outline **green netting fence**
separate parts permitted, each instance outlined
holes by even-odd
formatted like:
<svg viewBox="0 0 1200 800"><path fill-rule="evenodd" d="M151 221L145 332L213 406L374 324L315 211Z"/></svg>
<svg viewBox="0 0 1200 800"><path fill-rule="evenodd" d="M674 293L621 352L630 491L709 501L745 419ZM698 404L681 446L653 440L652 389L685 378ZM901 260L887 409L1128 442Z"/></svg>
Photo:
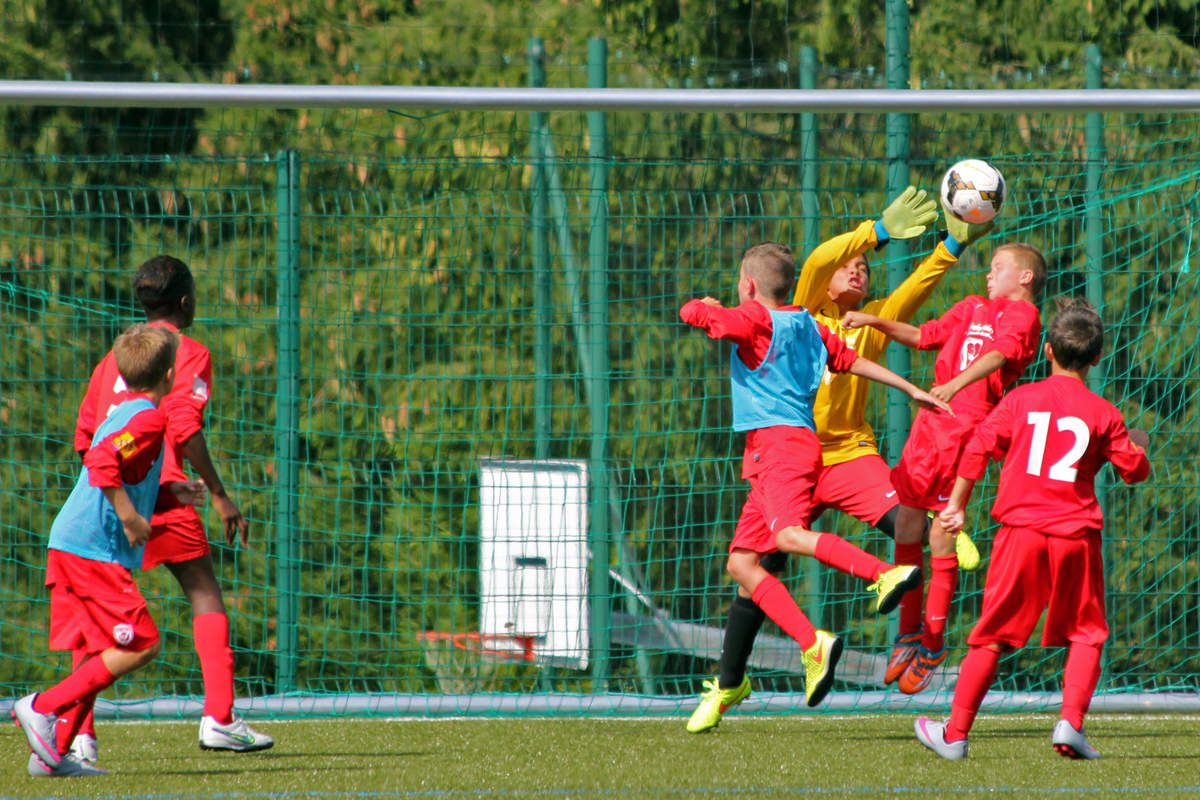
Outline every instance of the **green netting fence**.
<svg viewBox="0 0 1200 800"><path fill-rule="evenodd" d="M46 533L79 468L71 446L74 417L92 366L136 315L128 279L142 260L163 251L187 260L198 280L199 312L192 334L213 351L215 380L206 434L230 493L251 520L251 548L213 547L232 623L239 692L252 712L598 713L607 709L678 712L713 667L732 590L722 558L746 490L737 473L741 442L729 430L727 351L677 320L680 304L705 293L732 300L739 252L764 238L792 243L799 252L878 214L889 198L885 114L606 113L603 126L586 113L212 110L179 114L88 109L51 130L100 142L153 133L171 146L159 155L54 156L36 148L0 155L0 525L0 697L14 698L59 676L70 659L47 651L48 595L42 584ZM1041 246L1051 266L1043 313L1057 294L1092 294L1110 328L1096 386L1152 437L1153 476L1144 486L1104 485L1112 631L1100 691L1103 699L1192 696L1200 686L1197 320L1198 116L1150 113L1094 114L1062 114L912 114L907 174L928 190L958 157L985 156L1005 172L1011 193L995 236L970 251L942 283L920 318L937 314L966 293L981 292L992 244L1019 239ZM816 623L844 634L851 651L829 709L901 709L948 703L947 689L909 699L882 687L878 675L892 635L858 582L793 558L786 579ZM166 639L158 662L118 683L110 695L124 713L191 713L201 686L186 600L163 569L138 576ZM507 513L548 503L553 554L489 564L488 526L512 540L534 534L498 519L488 465L533 472L532 493L507 495ZM1044 707L1058 688L1063 652L1032 647L1003 660L996 687L1005 709ZM768 622L752 667L759 710L801 711L799 655ZM948 638L956 664L980 603L983 572L962 576ZM929 234L904 254L882 253L874 260L874 293L934 246ZM853 520L829 513L818 524L887 557L891 542ZM870 413L891 462L901 447L877 388ZM977 494L969 518L985 556L990 547L989 490ZM927 386L932 360L916 353L910 375ZM548 476L565 474L580 491L566 501ZM505 569L514 582L497 596L489 584ZM516 638L488 628L507 612ZM815 192L801 180L806 164L816 172ZM551 634L566 636L564 650L546 646Z"/></svg>

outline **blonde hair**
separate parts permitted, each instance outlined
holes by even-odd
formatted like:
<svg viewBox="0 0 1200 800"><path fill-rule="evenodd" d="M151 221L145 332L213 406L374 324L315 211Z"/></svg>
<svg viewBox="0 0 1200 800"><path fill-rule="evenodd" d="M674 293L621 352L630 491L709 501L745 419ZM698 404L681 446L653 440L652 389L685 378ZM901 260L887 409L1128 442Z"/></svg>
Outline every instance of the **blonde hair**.
<svg viewBox="0 0 1200 800"><path fill-rule="evenodd" d="M132 326L117 337L112 348L117 368L131 391L147 391L159 385L174 364L179 338L176 333L164 327L139 323Z"/></svg>
<svg viewBox="0 0 1200 800"><path fill-rule="evenodd" d="M1047 280L1047 265L1043 255L1039 249L1027 243L1011 242L996 247L996 253L1004 251L1011 252L1020 268L1032 272L1033 278L1029 287L1034 299L1039 298Z"/></svg>
<svg viewBox="0 0 1200 800"><path fill-rule="evenodd" d="M764 242L748 248L743 254L741 261L741 268L746 275L751 278L762 292L777 302L784 303L789 302L795 283L795 259L789 247L775 242Z"/></svg>

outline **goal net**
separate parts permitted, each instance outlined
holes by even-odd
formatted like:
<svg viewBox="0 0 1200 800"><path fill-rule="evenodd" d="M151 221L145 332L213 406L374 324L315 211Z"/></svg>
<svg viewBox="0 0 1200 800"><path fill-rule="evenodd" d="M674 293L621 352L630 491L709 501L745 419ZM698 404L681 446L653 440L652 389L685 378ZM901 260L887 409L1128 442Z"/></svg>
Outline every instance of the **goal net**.
<svg viewBox="0 0 1200 800"><path fill-rule="evenodd" d="M71 445L75 414L91 369L123 328L138 319L129 283L136 265L161 251L184 259L196 275L199 313L190 334L212 350L215 376L205 435L225 484L252 524L249 548L225 546L215 512L204 512L231 622L239 695L254 708L301 714L353 709L383 712L581 713L607 709L680 711L712 672L733 590L723 560L746 489L737 472L742 441L730 431L727 349L679 322L680 305L708 294L732 303L740 251L763 239L789 243L803 258L821 241L877 216L890 199L887 114L867 109L820 113L745 112L733 106L700 111L605 110L525 110L21 107L9 113L0 168L0 520L0 697L18 697L61 676L70 658L47 652L48 594L43 586L46 534L80 467ZM967 250L916 318L931 318L968 293L981 293L991 249L1013 239L1038 245L1049 261L1043 320L1060 294L1097 299L1109 336L1095 386L1151 437L1152 479L1138 487L1103 481L1110 636L1097 703L1195 694L1200 677L1197 353L1200 143L1195 112L913 112L902 174L929 192L950 162L984 156L1006 175L1010 194L993 236ZM783 578L815 623L844 635L853 657L828 707L871 710L948 701L953 670L926 699L903 700L878 680L894 632L857 581L794 558ZM187 601L164 569L137 576L165 637L161 658L112 689L117 706L157 701L156 713L191 713L202 690ZM1002 660L994 695L1005 709L1046 705L1059 689L1064 652L1030 647ZM751 666L761 710L802 710L803 677L795 647L768 622ZM872 295L879 296L936 244L932 234L872 256ZM961 575L947 638L955 665L980 606L983 572ZM865 525L831 512L817 523L887 559L892 543ZM868 409L887 458L894 463L905 434L886 418L887 393L876 388ZM967 521L986 559L993 530L990 482L973 499ZM548 482L488 483L494 465L524 464ZM909 377L928 387L932 360L914 353ZM550 479L561 464L585 465L567 489ZM78 137L78 148L49 148L47 137ZM1047 374L1040 360L1023 379Z"/></svg>

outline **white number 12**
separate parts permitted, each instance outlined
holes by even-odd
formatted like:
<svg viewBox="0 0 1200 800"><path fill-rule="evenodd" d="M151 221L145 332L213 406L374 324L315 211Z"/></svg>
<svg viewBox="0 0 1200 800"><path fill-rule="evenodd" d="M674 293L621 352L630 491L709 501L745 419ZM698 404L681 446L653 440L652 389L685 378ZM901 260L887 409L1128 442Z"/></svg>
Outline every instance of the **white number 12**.
<svg viewBox="0 0 1200 800"><path fill-rule="evenodd" d="M1068 416L1057 419L1057 430L1069 432L1074 435L1074 444L1062 458L1051 466L1047 478L1067 482L1074 482L1077 474L1076 464L1085 451L1090 440L1090 430L1084 421L1076 417ZM1029 412L1027 420L1034 429L1027 465L1027 474L1040 476L1042 469L1051 416L1050 412Z"/></svg>

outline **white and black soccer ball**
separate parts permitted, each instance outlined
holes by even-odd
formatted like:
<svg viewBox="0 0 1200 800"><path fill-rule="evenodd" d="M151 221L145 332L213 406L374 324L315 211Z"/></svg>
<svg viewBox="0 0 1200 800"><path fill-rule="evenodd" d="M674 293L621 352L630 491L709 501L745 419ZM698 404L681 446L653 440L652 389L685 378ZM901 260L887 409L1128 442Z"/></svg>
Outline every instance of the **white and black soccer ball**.
<svg viewBox="0 0 1200 800"><path fill-rule="evenodd" d="M980 223L992 220L1000 211L1006 197L1006 186L1004 178L1000 171L987 162L980 159L966 159L956 163L947 170L941 182L941 200L946 211L967 222Z"/></svg>

